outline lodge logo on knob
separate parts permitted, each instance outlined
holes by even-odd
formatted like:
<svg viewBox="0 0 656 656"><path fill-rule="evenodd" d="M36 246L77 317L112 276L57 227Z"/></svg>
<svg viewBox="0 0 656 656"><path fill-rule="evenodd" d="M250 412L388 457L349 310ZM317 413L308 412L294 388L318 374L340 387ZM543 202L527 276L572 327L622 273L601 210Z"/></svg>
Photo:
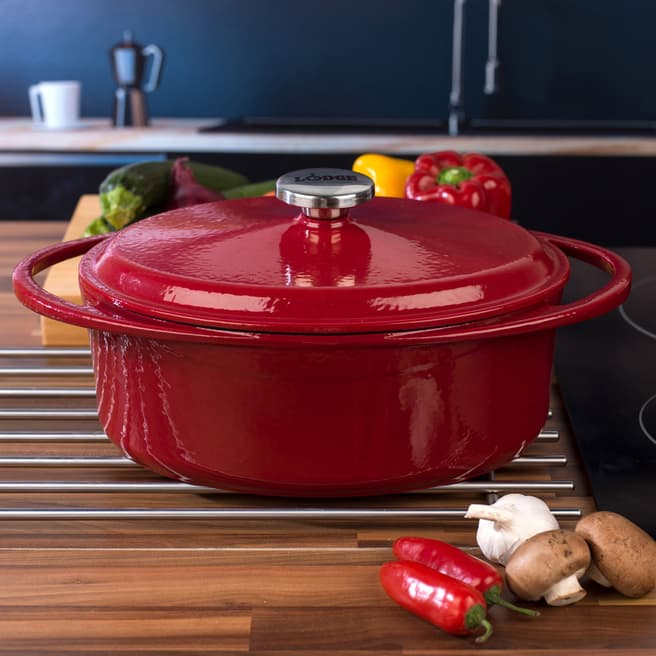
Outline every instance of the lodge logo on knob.
<svg viewBox="0 0 656 656"><path fill-rule="evenodd" d="M306 175L294 177L294 182L299 183L319 183L342 182L357 182L357 177L354 175L346 173L333 175L325 174L320 175L313 172Z"/></svg>

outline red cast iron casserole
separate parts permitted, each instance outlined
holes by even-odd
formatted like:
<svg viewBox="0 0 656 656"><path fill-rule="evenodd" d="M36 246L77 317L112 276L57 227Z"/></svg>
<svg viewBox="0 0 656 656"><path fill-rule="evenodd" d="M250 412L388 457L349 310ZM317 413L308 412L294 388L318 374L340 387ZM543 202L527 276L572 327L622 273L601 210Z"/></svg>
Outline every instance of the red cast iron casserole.
<svg viewBox="0 0 656 656"><path fill-rule="evenodd" d="M157 215L112 234L49 246L24 259L14 271L15 294L27 307L47 317L89 328L100 419L107 434L127 455L151 470L186 482L260 494L295 496L349 496L392 493L461 481L497 468L516 456L537 435L547 416L555 328L604 314L624 301L630 288L630 265L609 250L572 239L530 232L511 222L470 210L426 202L382 198L359 204L373 195L370 179L348 171L318 169L287 174L278 181L278 196L303 212L275 198L219 201ZM76 306L41 289L33 276L54 263L85 253L78 272L84 305ZM569 275L568 255L608 271L609 283L589 296L562 306L559 300Z"/></svg>

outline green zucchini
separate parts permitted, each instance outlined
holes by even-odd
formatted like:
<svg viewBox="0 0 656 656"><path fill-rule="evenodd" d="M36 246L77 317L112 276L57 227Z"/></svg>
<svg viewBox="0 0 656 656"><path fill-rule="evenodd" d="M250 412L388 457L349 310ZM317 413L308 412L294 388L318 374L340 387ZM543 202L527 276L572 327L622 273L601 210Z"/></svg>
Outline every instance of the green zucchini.
<svg viewBox="0 0 656 656"><path fill-rule="evenodd" d="M255 197L261 196L267 193L275 190L276 180L268 180L260 182L251 183L224 190L221 192L227 200Z"/></svg>
<svg viewBox="0 0 656 656"><path fill-rule="evenodd" d="M148 216L166 204L170 187L170 177L173 160L140 162L124 166L110 173L100 185L100 199L104 220L117 230L132 222ZM189 162L196 181L203 186L223 193L227 189L245 185L248 181L243 175L225 168L197 162Z"/></svg>
<svg viewBox="0 0 656 656"><path fill-rule="evenodd" d="M227 190L248 184L248 179L240 173L219 166L211 165L199 162L190 161L189 165L196 181L202 186L222 193Z"/></svg>
<svg viewBox="0 0 656 656"><path fill-rule="evenodd" d="M106 234L115 231L115 228L105 220L104 216L100 216L90 223L85 230L82 236L87 237L95 235Z"/></svg>
<svg viewBox="0 0 656 656"><path fill-rule="evenodd" d="M113 228L117 230L134 221L146 216L149 208L162 204L168 195L170 173L172 164L167 160L166 161L141 162L124 166L110 173L103 181L100 186L100 199L103 217Z"/></svg>

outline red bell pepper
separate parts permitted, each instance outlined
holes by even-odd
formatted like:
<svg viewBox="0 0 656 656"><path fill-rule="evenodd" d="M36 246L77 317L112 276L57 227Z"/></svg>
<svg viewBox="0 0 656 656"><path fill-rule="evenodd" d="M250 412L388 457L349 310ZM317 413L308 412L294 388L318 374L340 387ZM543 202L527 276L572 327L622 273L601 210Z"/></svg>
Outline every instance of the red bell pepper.
<svg viewBox="0 0 656 656"><path fill-rule="evenodd" d="M442 541L427 538L413 537L403 537L396 540L393 545L393 552L400 560L408 560L420 563L438 571L446 575L467 583L482 593L488 606L496 604L527 615L536 616L541 614L537 611L518 607L502 598L503 580L496 568L480 559L473 556L452 545Z"/></svg>
<svg viewBox="0 0 656 656"><path fill-rule="evenodd" d="M509 218L511 206L511 187L509 179L499 165L491 159L481 154L460 154L454 151L442 151L419 156L416 160L414 172L407 179L405 190L406 197L417 200L438 202L466 207L490 213L503 218Z"/></svg>
<svg viewBox="0 0 656 656"><path fill-rule="evenodd" d="M484 628L484 633L475 639L477 643L485 642L492 633L492 626L486 618L487 607L483 595L473 587L418 562L406 561L385 562L380 569L380 581L389 597L407 610L424 619L446 632L456 635L470 635Z"/></svg>

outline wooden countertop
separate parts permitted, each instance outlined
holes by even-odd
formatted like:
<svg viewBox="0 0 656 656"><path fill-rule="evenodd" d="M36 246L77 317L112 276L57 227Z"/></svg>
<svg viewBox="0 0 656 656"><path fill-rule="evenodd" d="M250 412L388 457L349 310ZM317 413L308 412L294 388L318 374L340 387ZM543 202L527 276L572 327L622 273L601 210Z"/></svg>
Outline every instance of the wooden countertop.
<svg viewBox="0 0 656 656"><path fill-rule="evenodd" d="M471 653L528 656L653 655L656 651L656 593L636 602L589 584L587 597L574 607L556 608L541 606L542 616L536 619L516 616L498 607L489 611L496 631L485 647L441 632L389 602L378 583L378 565L391 558L392 539L404 534L434 536L471 549L475 543L475 524L462 519L395 519L382 516L366 519L243 519L202 517L191 519L67 518L49 514L53 510L132 507L165 509L178 504L204 512L235 506L235 495L217 495L166 493L33 492L0 490L0 653L25 654L247 653L264 655L329 654L336 656L442 655ZM18 258L62 236L64 223L0 223L0 346L39 346L39 319L19 305L11 292L10 273ZM561 430L561 442L534 444L531 454L566 453L568 465L545 467L518 476L575 481L575 490L541 494L553 508L593 508L555 385L552 396L554 415L547 426ZM60 468L48 475L34 467L6 466L0 466L0 482L33 480L47 476L50 480L161 481L141 470L110 471L103 468ZM73 450L88 456L118 456L117 450L108 442L65 444L43 441L0 439L0 455L60 456ZM364 501L365 507L389 508L440 507L445 495L433 494ZM2 370L0 388L36 386L49 378L18 378ZM33 430L39 421L4 417L0 421L0 432ZM43 513L32 519L11 517L4 510L42 509ZM50 404L93 407L94 399L53 399ZM240 501L249 508L268 508L280 501L253 498ZM70 420L40 421L44 430L66 431ZM25 408L47 406L47 400L27 399L20 402ZM68 387L89 383L88 377L71 377ZM13 407L20 401L0 398L2 408ZM32 358L33 363L52 365L50 358ZM469 498L461 493L455 502L466 507ZM574 519L560 521L568 528ZM4 355L0 369L8 367Z"/></svg>
<svg viewBox="0 0 656 656"><path fill-rule="evenodd" d="M253 153L326 154L380 152L392 154L411 154L448 149L463 151L480 151L492 155L587 156L640 156L650 157L656 155L656 138L636 136L582 136L578 137L542 136L461 136L402 134L323 134L310 132L299 134L271 134L240 132L200 133L198 127L215 124L221 119L153 119L151 127L112 129L108 120L84 119L76 130L51 131L35 128L29 118L0 118L0 153L68 152L85 153L192 153L196 152L227 153Z"/></svg>

